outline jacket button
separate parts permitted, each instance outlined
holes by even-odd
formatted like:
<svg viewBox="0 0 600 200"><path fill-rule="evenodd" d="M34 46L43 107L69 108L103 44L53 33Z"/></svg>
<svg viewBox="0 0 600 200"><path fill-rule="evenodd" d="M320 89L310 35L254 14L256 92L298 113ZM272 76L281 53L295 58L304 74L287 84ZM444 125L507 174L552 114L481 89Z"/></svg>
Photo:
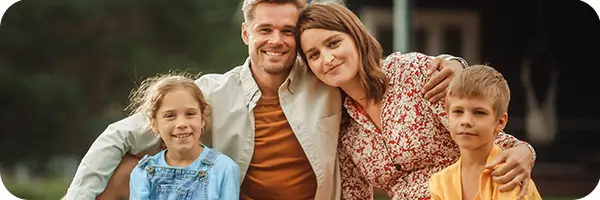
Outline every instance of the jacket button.
<svg viewBox="0 0 600 200"><path fill-rule="evenodd" d="M154 167L150 167L149 166L148 171L149 174L153 174L154 170Z"/></svg>

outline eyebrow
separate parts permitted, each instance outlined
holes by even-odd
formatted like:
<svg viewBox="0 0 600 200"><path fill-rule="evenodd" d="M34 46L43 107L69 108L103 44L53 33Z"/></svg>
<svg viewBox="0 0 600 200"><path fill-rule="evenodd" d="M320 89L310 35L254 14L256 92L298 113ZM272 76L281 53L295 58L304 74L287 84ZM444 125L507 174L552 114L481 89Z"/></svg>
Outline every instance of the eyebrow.
<svg viewBox="0 0 600 200"><path fill-rule="evenodd" d="M335 38L341 35L342 34L339 33L335 34L329 37L322 42L322 44L326 44L325 45ZM309 54L316 50L316 48L312 47L314 48L311 48L305 51L305 54Z"/></svg>
<svg viewBox="0 0 600 200"><path fill-rule="evenodd" d="M470 110L481 110L488 111L490 110L484 107L472 107L474 108L470 108ZM468 109L462 106L451 106L448 108L453 109Z"/></svg>
<svg viewBox="0 0 600 200"><path fill-rule="evenodd" d="M173 113L179 111L176 109L170 109L168 110L164 110L159 113ZM190 107L186 108L185 109L186 112L191 111L198 111L201 109L197 108Z"/></svg>
<svg viewBox="0 0 600 200"><path fill-rule="evenodd" d="M267 23L263 24L259 24L255 25L255 27L253 28L257 29L266 27L270 27L274 26L274 25ZM286 24L285 26L284 24L284 28L290 29L294 29L297 27L290 25Z"/></svg>

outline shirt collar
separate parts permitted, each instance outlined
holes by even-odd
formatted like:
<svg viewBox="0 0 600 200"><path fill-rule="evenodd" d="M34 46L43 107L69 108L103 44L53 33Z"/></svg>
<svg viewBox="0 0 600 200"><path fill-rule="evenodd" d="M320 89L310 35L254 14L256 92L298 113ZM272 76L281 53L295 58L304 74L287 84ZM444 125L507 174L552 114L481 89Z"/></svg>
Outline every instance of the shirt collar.
<svg viewBox="0 0 600 200"><path fill-rule="evenodd" d="M242 66L240 73L241 82L244 95L245 101L247 105L251 102L257 101L260 97L260 90L252 74L250 67L250 57L248 57L245 62ZM287 89L290 93L294 94L297 83L304 74L304 73L308 73L305 67L299 59L296 59L292 68L286 80L280 87L280 93L282 89Z"/></svg>

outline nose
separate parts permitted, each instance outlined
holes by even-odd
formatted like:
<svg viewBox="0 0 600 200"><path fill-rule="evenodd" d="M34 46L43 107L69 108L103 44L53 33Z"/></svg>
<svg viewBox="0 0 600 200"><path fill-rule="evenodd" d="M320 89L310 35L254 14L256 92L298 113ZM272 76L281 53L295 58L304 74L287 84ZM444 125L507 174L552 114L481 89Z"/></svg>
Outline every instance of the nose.
<svg viewBox="0 0 600 200"><path fill-rule="evenodd" d="M324 59L323 61L325 65L330 66L333 62L335 60L335 56L330 52L324 52Z"/></svg>
<svg viewBox="0 0 600 200"><path fill-rule="evenodd" d="M184 117L180 117L176 120L176 124L175 125L177 129L186 129L189 125L188 121Z"/></svg>
<svg viewBox="0 0 600 200"><path fill-rule="evenodd" d="M272 45L279 45L283 43L281 32L277 31L273 31L273 33L270 38L269 37L268 43Z"/></svg>
<svg viewBox="0 0 600 200"><path fill-rule="evenodd" d="M461 119L461 126L464 127L472 127L473 125L473 121L471 116L467 114L468 115L464 115Z"/></svg>

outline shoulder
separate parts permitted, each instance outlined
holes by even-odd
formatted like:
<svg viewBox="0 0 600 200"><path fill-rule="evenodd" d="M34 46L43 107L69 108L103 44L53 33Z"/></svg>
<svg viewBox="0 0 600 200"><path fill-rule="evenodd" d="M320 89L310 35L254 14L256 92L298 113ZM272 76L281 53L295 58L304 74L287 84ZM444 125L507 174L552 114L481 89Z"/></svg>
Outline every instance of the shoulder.
<svg viewBox="0 0 600 200"><path fill-rule="evenodd" d="M383 69L392 67L396 65L415 64L422 64L427 63L430 59L431 57L425 54L417 52L403 53L405 54L398 52L394 52L385 58L383 62Z"/></svg>
<svg viewBox="0 0 600 200"><path fill-rule="evenodd" d="M405 72L416 72L424 74L426 73L426 68L427 64L431 59L431 57L425 54L416 52L406 53L395 52L386 57L382 62L382 69L388 77L394 77L399 76Z"/></svg>
<svg viewBox="0 0 600 200"><path fill-rule="evenodd" d="M239 169L238 165L228 156L222 153L219 153L219 154L215 160L215 167L227 169Z"/></svg>
<svg viewBox="0 0 600 200"><path fill-rule="evenodd" d="M451 177L457 173L460 173L460 170L457 162L437 172L432 175L432 179L435 177L436 180L441 181L445 180Z"/></svg>
<svg viewBox="0 0 600 200"><path fill-rule="evenodd" d="M214 161L214 164L211 170L212 171L211 173L215 174L219 177L230 176L239 177L240 171L240 170L237 164L228 156L222 153L218 153ZM217 151L215 150L211 150L215 152Z"/></svg>
<svg viewBox="0 0 600 200"><path fill-rule="evenodd" d="M218 74L214 73L208 74L203 75L194 82L204 91L212 91L219 88L232 83L239 83L240 81L240 74L241 68L244 66L239 66L223 74Z"/></svg>
<svg viewBox="0 0 600 200"><path fill-rule="evenodd" d="M452 190L453 180L453 178L456 173L460 173L460 169L459 171L458 166L456 163L447 167L442 170L437 172L432 175L429 181L429 185L431 194L441 195L443 194L445 190Z"/></svg>
<svg viewBox="0 0 600 200"><path fill-rule="evenodd" d="M146 167L156 165L160 162L159 161L164 154L165 149L153 155L146 154L143 158L140 159L136 167L137 168L145 169Z"/></svg>

